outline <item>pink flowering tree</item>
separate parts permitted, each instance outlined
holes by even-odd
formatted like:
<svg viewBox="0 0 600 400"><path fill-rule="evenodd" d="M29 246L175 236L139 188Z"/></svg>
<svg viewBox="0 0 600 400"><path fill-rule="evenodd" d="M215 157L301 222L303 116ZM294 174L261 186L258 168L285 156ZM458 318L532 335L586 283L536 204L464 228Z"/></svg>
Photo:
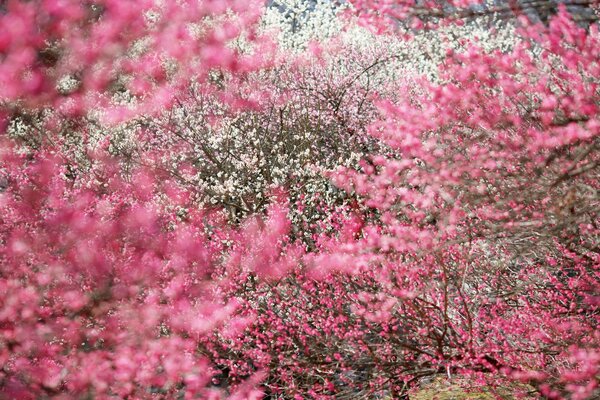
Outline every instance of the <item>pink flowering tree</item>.
<svg viewBox="0 0 600 400"><path fill-rule="evenodd" d="M430 3L374 1L352 1L360 21L388 36L364 36L366 43L384 43L376 52L334 41L317 43L309 33L276 49L257 26L264 6L247 1L104 2L10 1L0 2L0 109L3 131L0 164L0 398L271 398L408 397L429 378L442 376L526 396L584 399L598 397L600 368L598 177L600 38L597 25L576 24L564 7L544 25L523 17L512 22L513 41L492 47L487 39L458 38L449 21L470 29L469 18L485 12L468 2ZM437 32L442 32L444 47L417 52ZM421 69L406 67L413 60L426 60ZM308 9L288 2L303 18ZM319 192L323 186L337 195Z"/></svg>
<svg viewBox="0 0 600 400"><path fill-rule="evenodd" d="M192 84L203 85L213 69L243 74L262 65L268 50L254 29L262 8L251 2L115 2L43 1L9 1L0 3L0 109L3 133L0 160L0 264L0 351L3 367L0 376L1 398L199 398L257 398L258 374L225 393L210 383L215 372L210 359L198 351L199 338L215 330L232 335L245 327L245 320L231 315L240 304L222 296L230 266L237 266L235 257L228 258L232 245L245 238L212 213L191 208L193 195L154 165L158 153L146 152L147 166L122 171L121 160L110 157L110 143L97 134L99 120L112 123L154 113L170 104L179 90ZM270 266L280 236L286 233L285 213L274 210L273 216L250 233L257 239L265 232L270 248L247 248L244 256L264 259ZM230 42L243 36L247 48L238 50ZM252 48L263 45L260 58ZM183 208L192 210L184 215L177 212Z"/></svg>
<svg viewBox="0 0 600 400"><path fill-rule="evenodd" d="M150 170L137 170L127 182L119 176L119 167L109 159L99 160L87 177L75 180L68 178L65 159L49 150L21 156L11 151L12 144L3 141L4 151L1 162L2 172L0 258L2 262L0 316L2 371L0 375L0 393L6 398L81 398L148 397L222 398L226 393L212 386L211 379L215 373L211 359L198 350L199 340L216 329L224 336L238 334L249 323L245 318L231 315L241 305L234 299L223 297L222 292L241 263L256 274L269 276L276 267L282 275L293 261L291 255L278 263L280 248L277 244L286 234L285 212L274 208L269 211L269 218L239 232L230 229L217 218L201 211L192 211L183 218L177 216L173 208L189 206L190 194L167 177ZM255 389L257 376L251 376L236 388L228 388L230 396L259 396ZM247 234L273 244L267 248L245 245ZM237 242L244 250L241 260L232 249Z"/></svg>
<svg viewBox="0 0 600 400"><path fill-rule="evenodd" d="M236 380L257 369L270 369L265 385L273 396L330 398L380 392L405 397L424 377L443 375L450 379L471 377L471 385L486 384L492 387L510 387L517 395L551 398L594 398L598 393L598 291L599 283L598 232L598 29L579 27L563 8L547 27L521 22L518 41L506 51L486 51L476 42L466 42L461 50L448 52L436 81L408 80L404 96L379 96L380 120L370 125L369 134L387 143L393 152L367 157L358 169L342 168L331 179L380 217L372 221L359 211L341 216L336 235L320 237L318 250L306 255L296 273L276 282L250 281L232 295L247 298L246 306L255 322L238 342L215 339L206 348L222 366L221 380Z"/></svg>
<svg viewBox="0 0 600 400"><path fill-rule="evenodd" d="M140 113L153 113L169 105L178 91L194 81L203 82L212 68L237 71L246 71L256 68L261 61L251 49L242 52L229 45L232 40L242 36L265 54L265 40L258 37L255 28L262 11L262 3L251 1L193 1L174 2L140 1L40 1L26 2L12 0L2 2L0 17L2 36L0 40L0 100L4 107L35 107L50 106L67 115L82 115L93 107L110 108L109 120L118 120ZM122 94L137 101L129 107L116 107L110 100Z"/></svg>
<svg viewBox="0 0 600 400"><path fill-rule="evenodd" d="M563 8L546 28L523 21L522 38L511 51L486 53L475 42L465 52L449 52L438 84L423 82L416 85L410 95L396 101L380 100L382 120L371 125L370 132L398 151L398 157L375 157L359 171L343 171L334 179L340 186L366 197L366 204L380 210L383 224L363 227L361 241L331 246L331 253L316 257L315 264L345 271L352 259L354 268L381 268L379 297L373 312L382 312L384 322L394 321L397 331L390 333L390 341L406 337L405 356L413 360L404 382L433 371L486 373L497 379L502 376L528 383L548 398L588 398L597 394L598 386L598 213L598 69L598 28L594 25L587 30L575 24Z"/></svg>

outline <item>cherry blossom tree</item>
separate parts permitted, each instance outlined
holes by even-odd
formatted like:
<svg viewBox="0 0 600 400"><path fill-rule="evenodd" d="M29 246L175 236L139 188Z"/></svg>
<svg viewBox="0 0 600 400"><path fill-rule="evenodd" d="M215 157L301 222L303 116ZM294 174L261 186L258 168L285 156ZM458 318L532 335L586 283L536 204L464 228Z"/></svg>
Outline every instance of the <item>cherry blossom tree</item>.
<svg viewBox="0 0 600 400"><path fill-rule="evenodd" d="M519 37L508 49L484 49L475 41L465 42L460 49L449 49L436 79L409 80L404 96L380 99L381 120L370 125L370 134L388 144L395 151L369 157L356 169L342 169L331 179L381 216L368 222L361 213L343 217L337 235L321 239L319 249L304 257L303 268L274 285L269 282L241 286L234 295L249 298L248 307L256 322L240 342L213 341L209 349L226 371L221 378L240 379L235 367L243 366L241 376L255 369L268 368L273 372L264 384L274 396L305 398L367 395L380 391L396 396L407 396L423 377L443 374L448 377L465 376L492 385L527 384L512 387L517 394L557 398L594 398L598 393L598 220L597 106L598 27L580 28L563 8L547 27L520 20Z"/></svg>
<svg viewBox="0 0 600 400"><path fill-rule="evenodd" d="M212 68L241 71L255 68L260 60L256 54L238 52L227 44L241 35L264 52L265 41L257 36L255 28L263 9L258 1L185 1L181 2L139 1L38 1L28 2L9 0L3 2L0 23L2 27L0 74L2 80L0 98L4 108L51 106L68 115L78 115L96 107L110 108L109 119L119 120L135 113L152 113L170 104L175 93L193 81L203 81ZM114 96L124 96L137 100L134 107L116 107L111 101Z"/></svg>
<svg viewBox="0 0 600 400"><path fill-rule="evenodd" d="M414 365L422 363L424 371L465 371L503 374L534 386L545 398L588 398L597 394L597 375L598 211L597 126L598 110L597 67L598 29L594 24L588 30L575 24L563 7L547 28L522 21L521 40L511 51L486 53L475 42L465 52L449 52L439 84L422 82L412 94L397 101L381 100L382 120L370 126L370 132L400 152L395 158L376 157L360 171L344 171L334 179L338 184L367 198L367 204L380 210L385 225L362 228L363 240L347 244L341 252L337 242L329 254L315 260L315 265L329 264L332 268L346 271L353 258L355 267L381 268L381 311L388 309L384 321L394 320L401 336L410 338L406 350ZM421 371L408 369L406 383Z"/></svg>
<svg viewBox="0 0 600 400"><path fill-rule="evenodd" d="M227 394L209 383L214 371L210 359L197 350L198 339L215 329L232 335L244 327L244 320L231 315L239 304L222 296L219 287L227 281L230 247L242 237L212 214L195 208L184 215L176 211L190 206L191 193L154 167L135 167L123 175L119 160L111 156L110 142L95 133L99 120L112 123L142 115L148 116L170 105L179 90L192 84L204 85L212 68L244 74L264 63L268 43L257 36L254 29L262 8L251 2L118 2L42 1L26 2L9 0L0 4L0 108L3 134L0 161L1 252L0 349L3 367L0 376L0 396L10 398L185 398L258 397L258 374ZM264 231L272 244L285 232L284 214L273 211L275 216L252 232L256 238ZM230 41L243 35L248 46L242 52L232 47ZM266 249L248 248L244 257L259 257ZM263 49L261 54L252 53L253 44ZM156 156L147 151L146 161Z"/></svg>
<svg viewBox="0 0 600 400"><path fill-rule="evenodd" d="M0 167L0 398L303 398L410 397L426 378L464 379L473 387L508 388L518 396L588 399L600 394L600 335L599 178L598 174L600 38L597 24L572 18L573 3L536 22L526 11L545 4L486 5L458 2L353 1L348 4L281 2L268 5L245 1L7 1L0 2L0 115L2 123ZM337 12L358 17L332 20ZM594 2L580 2L588 10L594 11Z"/></svg>

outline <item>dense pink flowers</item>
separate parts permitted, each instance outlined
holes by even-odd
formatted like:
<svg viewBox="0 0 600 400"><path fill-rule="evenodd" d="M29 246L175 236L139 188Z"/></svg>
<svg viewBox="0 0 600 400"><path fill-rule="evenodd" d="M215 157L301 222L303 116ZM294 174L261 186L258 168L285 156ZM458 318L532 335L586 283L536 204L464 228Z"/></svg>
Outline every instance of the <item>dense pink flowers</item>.
<svg viewBox="0 0 600 400"><path fill-rule="evenodd" d="M112 97L125 92L138 98L136 112L154 113L170 105L177 92L189 86L190 82L204 80L212 68L236 71L250 71L264 62L257 56L266 55L265 40L257 36L255 26L261 14L261 1L196 1L161 2L152 0L132 1L98 1L94 2L42 0L27 2L12 0L3 2L0 21L0 100L4 102L20 101L22 105L34 107L50 105L69 115L83 114L91 107L108 107ZM241 35L256 43L259 55L252 52L241 54L230 47L228 43ZM133 114L129 107L113 107L109 118L119 120Z"/></svg>
<svg viewBox="0 0 600 400"><path fill-rule="evenodd" d="M599 250L600 36L597 24L578 25L563 6L545 26L520 17L511 46L489 50L484 42L461 37L459 46L442 54L436 77L419 76L391 63L397 56L358 50L337 41L310 44L311 51L300 54L274 47L258 27L264 5L245 1L8 1L0 4L0 114L2 126L0 168L0 398L233 398L334 398L360 396L410 396L428 377L467 378L470 385L509 389L519 396L586 399L600 394L600 255ZM452 2L453 8L417 2L352 1L361 22L399 36L405 21L413 34L476 14L472 2ZM393 79L372 72L383 66L399 69Z"/></svg>

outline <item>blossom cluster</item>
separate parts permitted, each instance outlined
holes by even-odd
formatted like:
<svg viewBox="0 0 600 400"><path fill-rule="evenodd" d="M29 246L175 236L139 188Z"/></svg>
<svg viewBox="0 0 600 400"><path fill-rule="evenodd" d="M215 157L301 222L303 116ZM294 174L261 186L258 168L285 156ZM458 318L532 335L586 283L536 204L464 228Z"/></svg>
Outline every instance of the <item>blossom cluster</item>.
<svg viewBox="0 0 600 400"><path fill-rule="evenodd" d="M597 23L574 18L566 5L536 22L523 10L459 1L435 2L360 0L345 2L282 0L265 4L243 1L28 1L8 1L0 4L0 330L0 398L205 398L209 399L407 397L426 386L426 379L441 379L525 397L592 399L600 395L600 256L598 245L600 238L600 35Z"/></svg>

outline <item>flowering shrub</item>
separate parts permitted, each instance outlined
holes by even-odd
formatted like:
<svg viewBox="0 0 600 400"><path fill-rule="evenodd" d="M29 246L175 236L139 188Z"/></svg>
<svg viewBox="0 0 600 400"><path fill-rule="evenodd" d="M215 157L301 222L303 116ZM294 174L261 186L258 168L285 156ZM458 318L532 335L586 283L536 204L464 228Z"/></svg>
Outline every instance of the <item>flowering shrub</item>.
<svg viewBox="0 0 600 400"><path fill-rule="evenodd" d="M248 53L242 53L229 46L230 42L241 35L255 42L264 53L266 41L256 35L255 27L262 9L256 1L188 1L163 3L151 0L147 1L38 1L26 2L12 0L3 2L0 18L3 33L0 45L0 102L35 107L50 105L68 115L80 115L95 107L108 108L113 97L124 93L137 99L136 107L111 107L106 118L119 120L136 113L152 113L169 105L177 92L194 80L203 80L212 68L243 71L255 68L259 58Z"/></svg>
<svg viewBox="0 0 600 400"><path fill-rule="evenodd" d="M156 181L158 177L139 170L130 182L124 182L109 162L104 161L101 168L96 168L91 182L73 182L64 178L64 161L48 152L22 157L3 155L2 228L0 238L2 245L2 300L0 311L2 356L1 393L8 398L44 398L66 394L80 398L136 397L219 396L210 390L211 369L210 360L197 351L198 339L215 329L233 334L244 327L244 319L228 317L240 305L219 295L218 285L226 285L228 265L222 260L237 235L205 213L191 212L184 221L176 221L165 206L186 204L188 194L168 180ZM270 231L265 239L275 241L286 231ZM247 249L245 257L260 256L262 249Z"/></svg>
<svg viewBox="0 0 600 400"><path fill-rule="evenodd" d="M503 51L483 51L474 43L466 43L463 51L449 52L436 82L414 81L410 95L379 101L381 120L370 125L369 134L386 142L393 151L369 157L358 169L342 168L333 179L341 188L357 194L365 206L375 209L381 218L370 224L360 213L340 218L339 235L321 241L318 250L304 257L306 268L274 286L267 283L235 295L252 298L248 303L256 323L238 342L217 342L210 349L234 381L240 365L244 371L268 367L273 373L265 385L272 393L292 397L324 397L383 391L401 396L423 376L464 374L496 385L513 381L527 383L530 389L547 398L593 398L597 393L598 355L598 238L597 89L598 31L594 25L588 32L574 24L564 10L547 27L522 26L520 39Z"/></svg>
<svg viewBox="0 0 600 400"><path fill-rule="evenodd" d="M493 30L488 24L496 19L470 3L454 2L445 6L407 2L353 1L354 6L284 1L265 7L247 1L99 2L3 1L0 14L0 110L4 122L0 162L0 395L7 398L270 398L409 397L427 377L468 378L474 384L514 387L515 396L586 399L600 394L599 312L600 262L598 243L600 33L597 24L578 24L563 7L544 25L519 17ZM336 10L358 12L358 19L332 20ZM387 33L379 37L354 24L358 22ZM330 40L314 34L326 26ZM269 35L282 43L273 49ZM472 17L485 13L485 23Z"/></svg>
<svg viewBox="0 0 600 400"><path fill-rule="evenodd" d="M382 287L393 292L379 301L398 313L397 330L410 339L409 360L423 360L426 370L464 370L502 373L533 385L546 397L592 398L597 389L597 324L598 253L597 196L598 94L597 90L598 30L593 25L588 32L571 21L563 9L547 28L524 26L521 41L510 52L486 54L473 44L465 53L449 53L440 84L423 83L414 95L395 102L384 100L380 103L382 120L370 126L370 132L398 151L398 158L374 157L372 165L360 172L346 170L334 179L339 185L367 197L366 204L380 210L385 226L363 227L363 239L341 249L337 243L329 255L318 257L315 263L346 271L349 264L386 268L380 277ZM573 358L573 351L586 354L584 363ZM412 369L405 372L409 380L421 371ZM396 321L391 311L383 320Z"/></svg>

